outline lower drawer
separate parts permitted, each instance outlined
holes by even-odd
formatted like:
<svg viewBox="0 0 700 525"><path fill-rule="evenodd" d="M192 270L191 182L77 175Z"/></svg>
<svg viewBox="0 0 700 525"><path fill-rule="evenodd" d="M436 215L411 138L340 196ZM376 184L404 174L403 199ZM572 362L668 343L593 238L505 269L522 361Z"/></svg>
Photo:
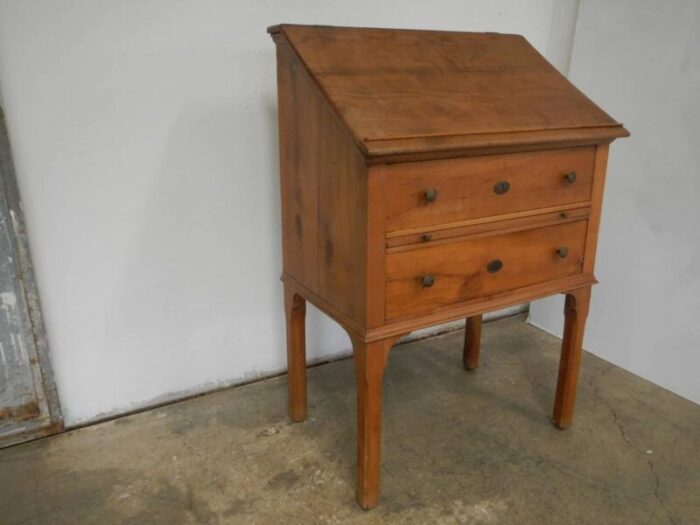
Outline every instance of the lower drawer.
<svg viewBox="0 0 700 525"><path fill-rule="evenodd" d="M428 314L438 309L472 299L573 275L581 272L587 221L579 221L505 234L476 237L452 243L433 246L399 250L387 253L386 320Z"/></svg>

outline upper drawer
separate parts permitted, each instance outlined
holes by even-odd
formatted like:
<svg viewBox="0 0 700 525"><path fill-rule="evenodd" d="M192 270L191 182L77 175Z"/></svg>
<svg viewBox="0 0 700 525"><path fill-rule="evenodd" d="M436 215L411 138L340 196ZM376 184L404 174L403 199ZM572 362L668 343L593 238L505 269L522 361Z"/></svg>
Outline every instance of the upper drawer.
<svg viewBox="0 0 700 525"><path fill-rule="evenodd" d="M386 166L386 197L387 231L393 231L435 226L493 216L589 201L591 193L595 150L592 146L579 148L409 163Z"/></svg>

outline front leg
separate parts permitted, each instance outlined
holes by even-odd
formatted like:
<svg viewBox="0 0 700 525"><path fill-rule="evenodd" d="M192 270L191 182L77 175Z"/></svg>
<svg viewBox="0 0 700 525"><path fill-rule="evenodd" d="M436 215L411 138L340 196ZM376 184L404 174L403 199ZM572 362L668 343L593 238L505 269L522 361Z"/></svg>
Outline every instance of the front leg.
<svg viewBox="0 0 700 525"><path fill-rule="evenodd" d="M357 490L356 497L359 505L365 509L370 509L378 505L380 494L381 442L381 421L382 381L390 350L394 340L390 339L371 342L364 342L353 336L354 359L356 378L357 400Z"/></svg>
<svg viewBox="0 0 700 525"><path fill-rule="evenodd" d="M292 285L285 283L284 288L288 369L288 413L291 420L297 422L305 420L307 415L306 361L305 344L305 323L306 301L296 291Z"/></svg>
<svg viewBox="0 0 700 525"><path fill-rule="evenodd" d="M562 429L569 427L572 422L581 357L585 323L589 308L591 286L588 286L567 292L564 306L565 323L554 409L553 414L553 421L556 426Z"/></svg>

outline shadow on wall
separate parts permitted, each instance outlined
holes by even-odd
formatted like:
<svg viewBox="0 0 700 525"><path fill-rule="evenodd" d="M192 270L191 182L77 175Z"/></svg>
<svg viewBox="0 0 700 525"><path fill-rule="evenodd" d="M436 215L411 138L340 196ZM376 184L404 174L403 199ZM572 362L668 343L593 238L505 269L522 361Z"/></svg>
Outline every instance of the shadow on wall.
<svg viewBox="0 0 700 525"><path fill-rule="evenodd" d="M273 335L274 352L284 353L282 295L278 279L281 272L281 251L277 143L273 140L277 135L276 105L268 99L263 116L249 106L233 107L190 107L181 112L173 124L166 142L160 168L151 183L147 212L134 230L129 259L110 307L114 313L106 336L126 346L157 346L160 350L146 353L138 365L148 367L156 376L181 374L181 384L191 384L193 378L206 377L212 363L198 363L198 352L219 356L234 352L234 370L220 370L219 379L228 379L252 370L259 364L251 348L258 337L256 318L270 316L269 303L279 304L279 314L267 331ZM241 137L243 123L249 123L250 136ZM155 327L163 327L154 338Z"/></svg>
<svg viewBox="0 0 700 525"><path fill-rule="evenodd" d="M266 375L286 368L282 285L279 280L282 270L280 197L276 99L268 97L263 101L246 101L226 106L188 107L175 119L164 147L161 165L151 183L147 212L133 232L130 254L111 303L112 316L104 337L120 348L145 348L132 367L142 367L144 372L129 372L129 377L115 379L118 385L137 376L147 375L152 402ZM349 353L350 342L345 332L311 306L307 314L308 359L314 360L339 347L341 353Z"/></svg>

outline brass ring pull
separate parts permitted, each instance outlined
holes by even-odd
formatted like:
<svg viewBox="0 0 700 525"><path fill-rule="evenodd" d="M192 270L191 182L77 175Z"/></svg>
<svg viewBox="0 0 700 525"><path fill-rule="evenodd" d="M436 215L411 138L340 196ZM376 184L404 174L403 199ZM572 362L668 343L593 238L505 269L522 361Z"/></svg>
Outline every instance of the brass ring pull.
<svg viewBox="0 0 700 525"><path fill-rule="evenodd" d="M556 252L557 255L562 258L566 258L568 255L569 251L567 247L565 246L564 246L557 249Z"/></svg>
<svg viewBox="0 0 700 525"><path fill-rule="evenodd" d="M510 188L510 183L507 181L500 181L495 184L493 189L496 194L500 195L504 194L508 192Z"/></svg>
<svg viewBox="0 0 700 525"><path fill-rule="evenodd" d="M425 191L424 196L425 201L428 202L433 202L437 199L438 193L438 191L434 188L429 188L429 189Z"/></svg>
<svg viewBox="0 0 700 525"><path fill-rule="evenodd" d="M575 182L576 178L576 172L574 171L570 171L572 172L569 172L564 175L564 179L566 183L571 184Z"/></svg>
<svg viewBox="0 0 700 525"><path fill-rule="evenodd" d="M495 273L501 270L503 266L503 262L500 260L496 259L491 261L487 264L487 271L490 273Z"/></svg>
<svg viewBox="0 0 700 525"><path fill-rule="evenodd" d="M421 280L421 284L423 288L428 288L433 286L435 282L435 278L432 274L428 274L423 276Z"/></svg>

